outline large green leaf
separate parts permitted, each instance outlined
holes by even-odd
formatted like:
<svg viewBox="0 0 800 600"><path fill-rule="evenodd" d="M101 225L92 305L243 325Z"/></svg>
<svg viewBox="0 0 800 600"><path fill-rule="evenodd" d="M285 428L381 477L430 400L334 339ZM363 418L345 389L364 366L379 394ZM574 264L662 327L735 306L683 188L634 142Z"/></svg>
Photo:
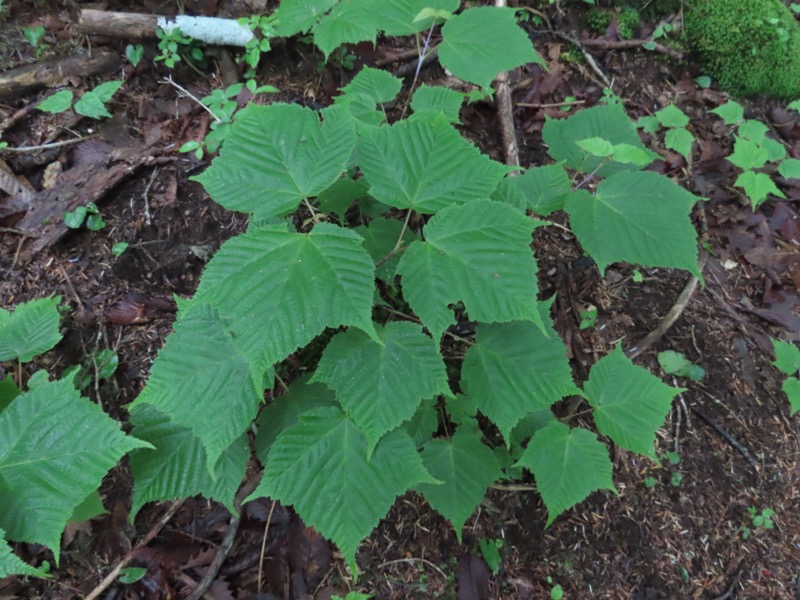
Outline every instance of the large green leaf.
<svg viewBox="0 0 800 600"><path fill-rule="evenodd" d="M792 343L780 340L771 339L776 358L773 364L778 369L786 375L795 375L800 369L800 349Z"/></svg>
<svg viewBox="0 0 800 600"><path fill-rule="evenodd" d="M26 575L40 577L50 577L47 573L36 568L26 563L14 554L5 540L5 532L0 527L0 579L4 578L10 575Z"/></svg>
<svg viewBox="0 0 800 600"><path fill-rule="evenodd" d="M582 246L597 263L601 274L610 263L622 261L653 267L682 268L702 278L698 265L697 235L690 218L691 208L699 199L667 178L652 172L620 172L599 183L594 198L583 189L568 196L566 206L572 228Z"/></svg>
<svg viewBox="0 0 800 600"><path fill-rule="evenodd" d="M309 383L310 375L306 374L289 386L286 392L272 401L260 414L256 422L257 432L254 443L254 450L262 464L266 464L269 451L280 433L297 423L301 414L319 408L335 406L335 395L328 387L320 383Z"/></svg>
<svg viewBox="0 0 800 600"><path fill-rule="evenodd" d="M93 491L97 489L106 473L126 453L136 448L150 447L147 443L125 435L116 422L111 419L96 405L81 397L69 380L41 383L35 389L17 397L0 416L0 507L0 525L12 540L43 544L51 549L58 562L61 533L76 507Z"/></svg>
<svg viewBox="0 0 800 600"><path fill-rule="evenodd" d="M378 17L382 9L382 0L340 0L336 6L326 15L319 22L313 29L314 41L317 46L324 54L326 58L337 48L343 44L367 41L375 43L379 21Z"/></svg>
<svg viewBox="0 0 800 600"><path fill-rule="evenodd" d="M33 300L20 305L11 313L0 307L0 361L17 360L28 362L36 356L49 350L59 342L62 336L59 331L59 323L60 317L57 307L61 300L60 296Z"/></svg>
<svg viewBox="0 0 800 600"><path fill-rule="evenodd" d="M615 350L601 359L592 367L588 381L583 386L590 405L594 408L594 418L600 433L607 436L620 446L629 450L654 457L655 434L662 425L671 407L673 398L685 389L669 387L645 369L632 363L618 346Z"/></svg>
<svg viewBox="0 0 800 600"><path fill-rule="evenodd" d="M371 450L384 434L412 417L423 399L449 393L445 365L436 343L418 325L408 322L390 322L384 327L376 326L381 343L372 339L360 330L353 329L337 334L328 344L311 381L324 383L336 392L337 399L353 421L367 436Z"/></svg>
<svg viewBox="0 0 800 600"><path fill-rule="evenodd" d="M411 106L416 116L428 111L441 112L449 122L456 124L460 122L459 115L461 107L465 98L465 94L449 88L441 86L429 86L423 83L414 93L411 102Z"/></svg>
<svg viewBox="0 0 800 600"><path fill-rule="evenodd" d="M374 263L362 245L363 240L356 233L328 223L321 223L308 234L292 233L274 228L254 229L225 243L207 266L196 295L196 301L213 303L222 315L232 320L229 329L235 339L235 344L251 361L265 368L282 360L298 348L307 344L327 327L357 326L375 336L371 316L375 271Z"/></svg>
<svg viewBox="0 0 800 600"><path fill-rule="evenodd" d="M493 199L505 202L524 210L530 209L537 214L545 216L557 210L563 209L566 198L572 190L572 186L564 169L557 165L546 165L546 166L530 168L523 175L512 177L507 177L502 180L497 190L493 195Z"/></svg>
<svg viewBox="0 0 800 600"><path fill-rule="evenodd" d="M427 443L422 452L423 464L430 474L443 483L435 485L421 484L417 488L431 506L451 522L460 543L463 525L483 499L488 487L502 475L500 464L493 451L481 442L479 433L467 427L460 427L450 440L437 439Z"/></svg>
<svg viewBox="0 0 800 600"><path fill-rule="evenodd" d="M276 34L281 37L290 37L298 33L303 33L308 31L316 24L320 17L337 4L337 0L281 0L280 4L274 14L277 20L276 29Z"/></svg>
<svg viewBox="0 0 800 600"><path fill-rule="evenodd" d="M489 196L507 171L506 167L490 159L467 141L452 127L443 115L425 115L419 119L403 121L365 131L358 144L359 165L371 187L370 194L381 202L399 208L408 208L425 213L434 213L454 203L461 204Z"/></svg>
<svg viewBox="0 0 800 600"><path fill-rule="evenodd" d="M209 304L193 303L182 309L174 329L153 365L147 385L136 400L134 406L146 403L153 405L177 425L191 430L204 446L207 457L207 472L216 474L216 464L221 455L239 438L256 415L264 391L264 367L252 364L235 346L234 338L226 328L227 324Z"/></svg>
<svg viewBox="0 0 800 600"><path fill-rule="evenodd" d="M319 113L299 105L275 103L267 106L251 104L237 114L220 154L208 169L193 179L200 181L213 199L226 208L263 217L280 215L293 211L303 198L317 195L336 181L345 170L356 141L355 125L346 107L333 106Z"/></svg>
<svg viewBox="0 0 800 600"><path fill-rule="evenodd" d="M131 410L131 421L134 426L133 433L139 438L152 444L155 449L140 449L131 453L129 459L134 481L134 492L130 515L132 521L143 505L152 501L170 500L198 495L223 503L231 512L235 512L233 498L244 476L250 452L246 435L241 436L227 449L223 452L215 467L214 478L209 472L207 454L200 440L191 429L174 423L164 414L149 405L141 404Z"/></svg>
<svg viewBox="0 0 800 600"><path fill-rule="evenodd" d="M376 264L376 276L380 279L391 284L394 280L398 263L407 246L418 238L408 227L404 227L402 222L396 219L384 219L378 218L372 220L368 226L358 226L353 229L365 239L365 246ZM395 251L396 245L399 240L401 244ZM388 255L394 251L394 255Z"/></svg>
<svg viewBox="0 0 800 600"><path fill-rule="evenodd" d="M424 228L425 242L414 242L399 261L398 273L402 275L403 296L437 341L455 319L448 305L462 300L471 319L483 322L507 322L517 320L529 320L543 327L537 304L537 266L530 247L532 232L539 222L529 219L509 205L480 199L464 206L450 206L433 217Z"/></svg>
<svg viewBox="0 0 800 600"><path fill-rule="evenodd" d="M476 404L480 411L497 425L506 441L510 442L510 434L518 422L528 414L546 409L566 396L581 393L573 381L565 347L558 336L551 330L548 338L534 323L524 321L508 323L480 324L476 332L476 343L466 353L462 368L462 385L468 397Z"/></svg>
<svg viewBox="0 0 800 600"><path fill-rule="evenodd" d="M613 104L596 106L578 112L566 119L547 119L542 132L544 142L549 146L549 154L557 161L565 161L569 168L587 173L594 171L604 159L593 155L578 146L577 142L591 138L603 138L613 145L628 144L647 152L658 158L643 145L639 137L634 124L627 115L622 106ZM636 170L642 168L632 163L623 163L612 161L603 166L596 172L600 175L606 176L623 171Z"/></svg>
<svg viewBox="0 0 800 600"><path fill-rule="evenodd" d="M316 410L301 416L300 422L280 434L269 453L264 477L250 499L265 496L294 506L299 515L339 547L354 572L356 547L388 512L397 497L418 484L436 482L425 469L412 441L406 433L400 430L393 431L382 439L368 460L368 439L343 412L335 408Z"/></svg>
<svg viewBox="0 0 800 600"><path fill-rule="evenodd" d="M402 80L394 76L386 70L368 67L364 67L359 72L348 84L340 90L347 95L360 95L366 97L375 104L387 103L395 99L401 88Z"/></svg>
<svg viewBox="0 0 800 600"><path fill-rule="evenodd" d="M430 29L434 17L415 20L421 11L426 8L453 12L459 8L460 0L393 0L382 4L378 13L378 27L388 36L405 36Z"/></svg>
<svg viewBox="0 0 800 600"><path fill-rule="evenodd" d="M439 57L441 64L457 77L485 88L489 88L498 73L514 69L527 63L534 62L546 67L542 58L537 54L527 33L517 25L513 8L478 7L468 9L447 21L442 28L442 42L439 48Z"/></svg>
<svg viewBox="0 0 800 600"><path fill-rule="evenodd" d="M572 428L558 421L554 421L535 433L518 464L529 469L534 475L538 490L548 511L547 527L562 513L582 501L593 491L607 489L616 492L612 478L612 466L607 449L592 432L581 428Z"/></svg>

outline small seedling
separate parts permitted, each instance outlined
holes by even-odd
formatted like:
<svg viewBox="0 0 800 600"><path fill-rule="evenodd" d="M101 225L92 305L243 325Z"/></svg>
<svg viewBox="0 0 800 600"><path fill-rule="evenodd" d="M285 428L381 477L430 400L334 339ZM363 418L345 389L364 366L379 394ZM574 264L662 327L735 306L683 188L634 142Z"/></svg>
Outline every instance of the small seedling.
<svg viewBox="0 0 800 600"><path fill-rule="evenodd" d="M111 249L111 254L116 258L118 258L128 249L129 245L128 243L123 241L124 242L118 242L113 245Z"/></svg>
<svg viewBox="0 0 800 600"><path fill-rule="evenodd" d="M492 572L496 574L499 570L501 562L500 550L504 547L504 541L501 539L481 539L479 543L482 557Z"/></svg>
<svg viewBox="0 0 800 600"><path fill-rule="evenodd" d="M649 489L655 487L657 484L657 479L653 477L646 477L644 481L644 485Z"/></svg>
<svg viewBox="0 0 800 600"><path fill-rule="evenodd" d="M147 574L147 568L143 567L128 567L120 570L119 581L122 583L127 585L132 584L142 579Z"/></svg>
<svg viewBox="0 0 800 600"><path fill-rule="evenodd" d="M756 507L752 506L746 510L750 519L750 526L743 524L739 529L743 539L747 540L753 532L753 530L769 530L774 527L774 523L772 519L775 513L773 509L769 508L765 508L759 512Z"/></svg>
<svg viewBox="0 0 800 600"><path fill-rule="evenodd" d="M593 328L597 324L598 311L596 307L591 306L585 310L581 310L580 313L581 320L579 325L579 329L582 330Z"/></svg>
<svg viewBox="0 0 800 600"><path fill-rule="evenodd" d="M45 45L40 45L42 39L46 33L45 27L38 25L36 26L26 27L23 31L24 38L36 49L36 56L38 59L46 47Z"/></svg>
<svg viewBox="0 0 800 600"><path fill-rule="evenodd" d="M788 342L773 339L772 342L776 357L773 365L782 373L787 376L782 385L782 389L789 401L790 407L790 416L794 416L800 409L800 380L797 376L800 369L800 351L795 345Z"/></svg>
<svg viewBox="0 0 800 600"><path fill-rule="evenodd" d="M547 579L548 584L552 586L549 595L551 600L561 600L564 598L564 594L562 586L558 584L553 585L553 581L552 577L548 576Z"/></svg>
<svg viewBox="0 0 800 600"><path fill-rule="evenodd" d="M106 225L96 205L90 202L86 205L77 207L74 211L65 211L63 216L65 225L72 229L78 229L84 225L91 231L99 231Z"/></svg>
<svg viewBox="0 0 800 600"><path fill-rule="evenodd" d="M702 367L691 362L683 354L670 350L658 353L658 361L662 369L665 373L688 378L694 381L699 381L703 379L705 375L705 371Z"/></svg>
<svg viewBox="0 0 800 600"><path fill-rule="evenodd" d="M573 108L573 104L578 100L573 96L566 96L563 101L564 105L560 107L560 111L564 112L568 112Z"/></svg>
<svg viewBox="0 0 800 600"><path fill-rule="evenodd" d="M138 44L135 46L130 44L126 46L125 53L126 57L131 64L135 67L138 65L142 58L144 52L142 44Z"/></svg>
<svg viewBox="0 0 800 600"><path fill-rule="evenodd" d="M170 69L174 68L175 64L181 60L180 51L181 47L190 47L193 41L191 37L184 36L179 27L175 27L168 31L161 29L157 29L159 55L154 58L155 62L163 62ZM198 50L202 58L202 51L196 47L191 51Z"/></svg>

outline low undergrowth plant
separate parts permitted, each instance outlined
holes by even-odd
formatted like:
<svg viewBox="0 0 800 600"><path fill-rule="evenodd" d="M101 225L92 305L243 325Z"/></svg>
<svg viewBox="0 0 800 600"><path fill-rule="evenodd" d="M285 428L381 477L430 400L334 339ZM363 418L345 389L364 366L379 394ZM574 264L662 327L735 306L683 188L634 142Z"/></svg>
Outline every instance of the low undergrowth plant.
<svg viewBox="0 0 800 600"><path fill-rule="evenodd" d="M517 178L462 137L456 126L464 95L451 89L423 86L412 93L409 117L389 124L383 106L395 100L403 82L384 71L366 67L344 88L333 105L319 111L293 104L250 105L235 114L217 159L197 179L220 206L249 215L249 230L225 243L207 265L194 297L179 300L175 328L153 365L146 387L129 408L132 436L123 436L96 407L86 407L71 384L42 382L0 413L0 492L13 508L0 516L9 539L44 543L56 553L62 524L108 464L127 452L134 482L131 518L148 502L202 494L231 508L251 454L249 432L256 431L252 449L264 470L251 499L267 496L294 507L303 520L338 545L355 574L357 546L389 511L397 497L413 489L454 525L456 537L493 482L531 472L547 511L546 525L596 490L615 492L608 443L655 459L655 437L678 390L628 360L619 344L593 365L586 380L576 382L551 316L552 298L539 297L537 261L532 246L554 211L565 211L576 238L602 273L614 261L685 270L699 277L697 239L689 213L699 199L658 173L643 170L657 155L645 148L621 104L599 105L544 124L543 136L554 164L531 167ZM394 3L284 0L277 12L276 30L286 35L309 31L326 54L345 43L370 39L379 31L402 36L441 27L440 61L456 76L487 90L498 72L541 60L510 9L480 7L441 17L459 6L450 0ZM38 437L10 432L33 411L54 416L53 401L84 406L79 423L54 424L72 444L87 444L103 458L77 462L66 452L37 459L36 470L20 459ZM577 397L587 403L586 419L578 422L564 412L563 401ZM77 436L68 428L106 430L106 436ZM437 16L416 17L432 4ZM48 506L44 518L28 506ZM15 562L9 569L31 573Z"/></svg>

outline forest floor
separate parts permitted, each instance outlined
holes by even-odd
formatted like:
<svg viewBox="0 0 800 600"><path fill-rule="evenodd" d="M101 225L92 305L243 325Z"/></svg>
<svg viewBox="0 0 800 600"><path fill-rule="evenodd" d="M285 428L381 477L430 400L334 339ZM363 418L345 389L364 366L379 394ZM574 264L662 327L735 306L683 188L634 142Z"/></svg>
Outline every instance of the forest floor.
<svg viewBox="0 0 800 600"><path fill-rule="evenodd" d="M800 423L791 418L773 361L770 337L796 342L800 336L799 188L783 185L788 201L768 200L754 212L734 184L730 130L710 110L729 99L722 91L698 87L694 66L644 49L588 49L634 120L673 102L692 118L689 127L697 141L690 164L649 135L642 139L666 158L653 166L704 199L693 215L704 240L704 285L697 288L674 326L635 361L660 375L657 351L676 350L706 370L700 382L666 376L668 383L685 387L658 437L659 462L617 451L613 456L618 494L596 493L545 528L546 512L530 481L491 490L458 542L452 528L414 493L403 496L358 551L361 575L355 583L339 554L290 510L265 499L246 505L238 534L208 598L328 598L354 589L380 598L547 599L554 584L562 586L566 598L653 599L799 599L800 587ZM91 364L101 350L112 349L120 358L116 374L85 391L115 418L125 421L125 406L142 390L151 362L172 328L175 295L191 296L208 257L228 238L244 230L246 218L218 207L190 177L209 163L176 151L186 140L201 140L208 127L208 113L163 80L169 76L199 97L222 85L215 58L205 71L153 62L155 41L144 41L145 56L136 68L124 60L127 40L81 35L67 26L81 4L6 0L0 20L0 72L85 50L110 51L115 57L107 71L89 77L77 70L64 83L84 91L121 74L125 84L109 104L112 118L97 122L68 113L50 115L31 108L53 90L40 89L0 99L0 134L13 147L35 146L91 134L91 140L30 153L4 153L0 165L32 193L53 203L56 218L80 201L94 200L106 224L100 231L38 232L23 227L32 208L10 194L0 193L0 305L7 309L34 298L60 294L69 308L63 323L65 339L39 362L57 377L69 364ZM577 378L617 340L629 345L649 334L675 303L689 276L683 272L612 265L602 278L565 228L547 227L537 239L543 297L559 292L554 322L566 341ZM10 577L0 581L0 598L84 598L162 517L170 504L148 505L130 525L131 478L124 463L110 473L101 491L108 514L65 531L60 564L50 580ZM132 566L147 566L147 575L132 585L115 582L100 598L182 598L202 579L228 528L230 516L222 506L197 498L185 501L155 539L135 554ZM546 118L559 118L597 103L603 92L598 73L582 60L565 60L576 53L563 38L527 24L550 72L530 64L510 74L522 166L540 165L547 161L540 130ZM362 66L384 60L394 72L407 63L387 60L415 47L411 38L351 46L355 70L328 63L309 45L291 41L274 49L258 79L281 90L269 99L325 106ZM273 7L259 0L109 0L103 9L172 16L180 7L188 14L239 17ZM504 161L495 106L479 101L462 109L462 132L493 158ZM747 116L767 123L792 156L800 159L800 127L776 101L743 101ZM553 29L581 38L599 37L585 28L582 9L543 7ZM36 565L53 558L48 550L32 544L16 544L18 555ZM48 29L39 53L23 39L22 28L40 23ZM481 540L499 549L499 568L492 574L480 549ZM774 510L773 528L754 527L750 511ZM447 76L438 65L422 70L427 84L447 84ZM599 318L593 328L580 329L581 311L596 306ZM117 242L129 243L121 257L110 252ZM654 24L644 22L638 35L646 37ZM615 40L613 23L606 37Z"/></svg>

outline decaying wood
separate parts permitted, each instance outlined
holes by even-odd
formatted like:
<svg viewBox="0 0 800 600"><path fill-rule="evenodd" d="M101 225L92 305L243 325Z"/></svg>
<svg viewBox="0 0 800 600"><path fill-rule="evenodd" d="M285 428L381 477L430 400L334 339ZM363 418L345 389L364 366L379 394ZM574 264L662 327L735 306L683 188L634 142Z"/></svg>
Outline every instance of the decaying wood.
<svg viewBox="0 0 800 600"><path fill-rule="evenodd" d="M100 74L111 71L120 64L120 57L118 53L107 51L97 51L92 54L80 53L71 56L58 58L34 64L28 65L0 73L0 100L9 100L46 87L54 87L66 84L71 77L82 77Z"/></svg>
<svg viewBox="0 0 800 600"><path fill-rule="evenodd" d="M75 27L77 31L85 34L119 38L156 38L158 29L170 30L175 27L180 27L182 33L207 44L216 45L245 46L253 36L252 31L246 26L233 19L227 19L212 17L190 17L181 15L174 18L143 14L83 9Z"/></svg>
<svg viewBox="0 0 800 600"><path fill-rule="evenodd" d="M520 165L518 145L513 115L513 108L509 81L508 72L504 71L497 75L496 104L500 126L504 152L506 160L506 164L513 167L519 167ZM494 5L503 9L506 5L506 0L496 0ZM510 175L517 175L520 171L513 171Z"/></svg>

